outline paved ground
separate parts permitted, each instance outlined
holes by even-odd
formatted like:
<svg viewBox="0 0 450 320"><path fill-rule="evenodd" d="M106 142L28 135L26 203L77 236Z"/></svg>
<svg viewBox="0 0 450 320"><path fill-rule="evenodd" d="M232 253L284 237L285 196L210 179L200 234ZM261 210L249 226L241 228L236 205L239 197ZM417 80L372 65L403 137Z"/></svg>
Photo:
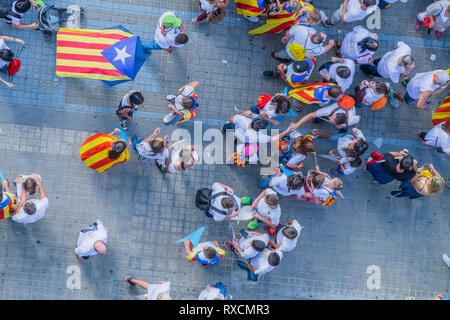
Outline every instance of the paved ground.
<svg viewBox="0 0 450 320"><path fill-rule="evenodd" d="M0 236L4 244L0 259L0 299L130 299L140 292L129 289L122 279L129 275L152 282L170 279L174 299L197 294L209 284L222 280L236 299L402 299L408 295L427 300L437 293L449 293L450 273L440 259L442 252L450 253L449 189L434 198L411 201L392 199L389 192L397 187L396 182L386 186L372 185L361 168L353 177L345 178L344 199L338 200L332 208L324 209L290 199L282 199L282 221L296 217L304 227L297 249L285 255L280 266L256 283L246 281L246 274L236 267L234 256L228 255L217 265L204 270L184 259L183 246L173 242L204 224L208 226L203 239L223 241L231 236L227 225L208 220L193 205L195 190L219 181L234 187L238 194L257 194L258 168L251 167L240 170L234 167L202 165L183 174L163 178L155 166L139 163L134 155L128 162L100 175L86 168L79 158L78 149L85 138L94 132L109 132L117 122L114 114L116 103L129 88L140 87L146 96L145 109L140 111L128 131L142 136L150 134L155 127L161 126L163 134L170 134L175 126L164 126L160 120L167 111L165 96L191 80L200 80L198 92L201 105L198 117L204 128L217 127L233 113L233 105L246 109L263 92L275 93L284 88L280 82L261 79L261 71L278 64L270 57L270 52L282 48L279 36L250 37L246 32L255 26L236 14L232 1L226 20L218 25L192 25L189 20L198 14L196 2L173 0L164 2L149 0L108 1L98 0L73 0L86 8L82 27L101 28L121 24L145 39L152 39L158 16L167 9L175 9L183 20L191 41L186 47L171 54L153 53L134 82L108 88L97 81L57 78L55 74L55 41L33 31L15 31L5 25L3 33L24 39L28 45L22 56L22 70L14 79L14 89L0 88L0 150L0 167L10 179L20 173L40 172L50 203L46 218L27 227L7 221L0 222ZM405 146L423 163L432 162L442 175L450 176L449 159L416 143L415 130L431 128L431 114L445 95L430 100L432 109L423 111L403 104L397 111L387 107L380 111L358 110L363 118L360 127L371 140L382 138L381 151L399 150ZM412 25L416 11L427 3L411 0L383 12L382 29L378 31L382 45L377 57L394 48L397 39L407 41L411 46L417 62L416 72L448 67L450 43L449 32L438 41L424 31L414 32ZM79 230L92 222L99 217L110 232L108 256L77 262L73 252ZM67 271L73 264L81 268L81 290L66 288ZM381 267L381 288L369 290L367 268L373 265ZM350 23L341 30L319 28L338 40L355 25ZM335 0L315 2L329 14L337 7ZM333 146L325 141L319 145L319 151L326 151ZM329 168L331 163L319 160L320 167ZM432 63L429 58L433 52L438 58ZM70 1L58 1L63 7ZM321 57L318 64L323 63L327 57ZM30 13L25 21L33 21ZM354 83L362 80L360 73ZM372 142L370 150L378 149Z"/></svg>

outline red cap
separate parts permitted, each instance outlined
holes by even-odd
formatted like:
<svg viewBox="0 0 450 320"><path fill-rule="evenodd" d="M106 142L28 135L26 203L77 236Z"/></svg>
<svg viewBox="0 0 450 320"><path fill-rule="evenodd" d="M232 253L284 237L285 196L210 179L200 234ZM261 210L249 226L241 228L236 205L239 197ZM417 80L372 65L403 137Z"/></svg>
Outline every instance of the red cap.
<svg viewBox="0 0 450 320"><path fill-rule="evenodd" d="M353 108L355 105L355 101L351 96L345 95L338 101L338 105L343 108L348 110L349 109Z"/></svg>

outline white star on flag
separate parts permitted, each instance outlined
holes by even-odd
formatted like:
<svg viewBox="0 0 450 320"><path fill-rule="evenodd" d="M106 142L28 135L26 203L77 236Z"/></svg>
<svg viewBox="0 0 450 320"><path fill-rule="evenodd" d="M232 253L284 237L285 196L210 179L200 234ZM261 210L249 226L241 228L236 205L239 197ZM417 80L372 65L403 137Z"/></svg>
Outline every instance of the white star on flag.
<svg viewBox="0 0 450 320"><path fill-rule="evenodd" d="M116 51L117 55L114 59L113 61L121 60L124 66L125 64L125 59L129 57L131 57L131 55L126 52L126 46L124 46L120 51L118 48L114 47L115 51Z"/></svg>

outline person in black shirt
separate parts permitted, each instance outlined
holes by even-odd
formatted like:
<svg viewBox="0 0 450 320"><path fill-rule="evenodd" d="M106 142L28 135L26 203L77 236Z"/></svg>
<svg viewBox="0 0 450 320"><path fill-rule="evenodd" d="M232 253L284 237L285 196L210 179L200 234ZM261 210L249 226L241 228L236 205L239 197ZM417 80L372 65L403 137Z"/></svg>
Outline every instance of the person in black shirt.
<svg viewBox="0 0 450 320"><path fill-rule="evenodd" d="M371 173L374 183L386 184L393 181L394 179L402 182L411 180L415 175L417 171L417 161L412 156L408 155L408 150L406 149L399 152L391 152L383 154L382 158L376 160L379 161L369 161L366 165L366 170Z"/></svg>

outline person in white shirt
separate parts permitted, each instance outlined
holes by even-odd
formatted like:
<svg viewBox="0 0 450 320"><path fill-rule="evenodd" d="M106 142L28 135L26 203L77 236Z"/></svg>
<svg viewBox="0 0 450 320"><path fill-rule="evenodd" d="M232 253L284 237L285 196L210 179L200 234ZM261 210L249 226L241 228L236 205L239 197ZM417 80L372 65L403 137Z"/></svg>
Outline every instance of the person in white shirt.
<svg viewBox="0 0 450 320"><path fill-rule="evenodd" d="M279 229L276 235L276 242L271 244L274 247L282 251L283 252L287 252L291 251L296 247L298 238L303 228L296 219L292 220L288 220L288 225L283 227Z"/></svg>
<svg viewBox="0 0 450 320"><path fill-rule="evenodd" d="M26 12L32 7L37 10L38 6L35 0L16 0L11 5L11 10L3 19L4 22L11 25L15 29L36 29L39 27L39 23L34 23L27 25L23 23L23 18Z"/></svg>
<svg viewBox="0 0 450 320"><path fill-rule="evenodd" d="M161 281L156 284L150 284L145 281L135 279L131 277L128 277L124 280L132 286L137 285L142 288L147 290L147 294L137 297L138 299L149 300L171 300L170 293L170 281Z"/></svg>
<svg viewBox="0 0 450 320"><path fill-rule="evenodd" d="M91 256L99 254L106 255L107 251L106 245L109 233L108 232L101 221L98 218L93 224L89 225L88 229L84 229L80 231L75 250L75 255L78 260L87 259Z"/></svg>
<svg viewBox="0 0 450 320"><path fill-rule="evenodd" d="M390 90L389 86L385 82L379 81L372 81L362 80L360 87L355 89L356 102L355 102L357 107L371 107L378 101L387 95Z"/></svg>
<svg viewBox="0 0 450 320"><path fill-rule="evenodd" d="M308 189L303 196L302 200L304 200L318 204L322 204L324 202L335 192L343 189L343 183L341 179L337 178L332 178L326 173L322 172L317 165L315 171L311 170L307 173L306 181Z"/></svg>
<svg viewBox="0 0 450 320"><path fill-rule="evenodd" d="M407 84L406 91L404 95L397 93L393 93L393 97L409 105L417 101L417 108L421 109L425 109L427 106L426 101L430 96L439 94L446 89L450 82L450 77L447 71L441 70L429 71L431 72L420 73L416 74L412 79L404 79Z"/></svg>
<svg viewBox="0 0 450 320"><path fill-rule="evenodd" d="M429 24L429 28L435 30L435 34L437 38L441 37L443 32L450 26L450 0L443 0L439 1L436 1L428 6L424 12L417 13L416 18L414 25L417 31L421 28L421 23L424 23L426 17L430 20Z"/></svg>
<svg viewBox="0 0 450 320"><path fill-rule="evenodd" d="M284 174L278 166L274 169L276 172L276 174L272 176L263 176L260 182L259 188L270 188L275 191L278 195L287 196L294 195L295 199L300 199L305 192L303 188L304 182L304 178L301 172L295 173L287 176L285 172Z"/></svg>
<svg viewBox="0 0 450 320"><path fill-rule="evenodd" d="M254 229L258 226L258 222L261 221L265 223L270 226L275 227L279 224L281 213L281 209L279 205L279 198L277 194L274 190L268 188L263 191L260 194L256 199L250 201L252 212L252 214L255 220L251 221L248 225L248 229L250 230Z"/></svg>
<svg viewBox="0 0 450 320"><path fill-rule="evenodd" d="M200 7L203 11L200 15L195 18L192 19L192 22L201 24L207 22L208 22L208 15L213 12L218 10L219 9L225 9L228 5L228 0L199 0L199 5Z"/></svg>
<svg viewBox="0 0 450 320"><path fill-rule="evenodd" d="M261 252L265 250L270 240L268 233L257 233L259 232L241 230L241 234L242 236L240 240L233 239L232 242L228 241L225 242L225 246L229 251L233 252L239 256L244 259L251 259L257 255Z"/></svg>
<svg viewBox="0 0 450 320"><path fill-rule="evenodd" d="M351 32L347 33L343 41L337 43L338 49L337 51L338 55L343 58L350 59L356 63L354 64L367 64L372 62L372 57L376 52L379 46L378 39L378 34L370 32L362 26L355 26Z"/></svg>
<svg viewBox="0 0 450 320"><path fill-rule="evenodd" d="M275 119L278 115L285 116L289 113L291 105L290 99L285 95L281 93L278 93L269 99L270 96L266 94L260 97L261 98L263 97L270 101L266 102L263 102L261 107L259 104L259 100L257 104L252 105L251 109L239 114L245 116L252 116L252 114L257 114L261 116L266 120L270 122L275 125L279 125L279 121Z"/></svg>
<svg viewBox="0 0 450 320"><path fill-rule="evenodd" d="M439 153L444 153L450 157L450 121L446 121L439 124L433 128L427 133L419 130L418 135L419 139L423 145L431 146L437 149Z"/></svg>
<svg viewBox="0 0 450 320"><path fill-rule="evenodd" d="M339 9L334 12L330 20L323 11L320 11L322 17L322 21L325 26L334 26L340 23L344 22L344 23L357 21L362 20L377 10L378 0L344 0Z"/></svg>
<svg viewBox="0 0 450 320"><path fill-rule="evenodd" d="M302 25L298 25L290 28L282 39L282 43L286 45L286 48L280 51L272 53L272 56L277 59L284 61L297 60L303 60L293 55L293 54L290 48L291 45L296 44L302 46L305 50L305 56L312 57L319 56L329 51L335 44L334 40L330 40L326 46L324 44L327 38L326 34L322 32L317 32L313 27Z"/></svg>
<svg viewBox="0 0 450 320"><path fill-rule="evenodd" d="M167 11L161 15L157 26L155 32L155 39L151 41L140 41L145 53L150 54L152 50L164 50L167 52L173 51L173 48L179 48L184 46L188 41L189 37L185 34L181 19L176 16L175 12L171 11Z"/></svg>
<svg viewBox="0 0 450 320"><path fill-rule="evenodd" d="M185 171L199 163L200 157L198 152L193 145L187 145L182 149L176 150L178 151L171 152L171 156L165 159L165 163L159 160L155 160L155 163L162 173L176 173L180 172Z"/></svg>
<svg viewBox="0 0 450 320"><path fill-rule="evenodd" d="M26 224L33 223L43 218L48 207L49 202L43 187L41 183L40 176L36 174L32 174L33 179L34 179L39 190L40 195L40 199L29 199L24 188L21 188L20 202L12 218L14 222Z"/></svg>
<svg viewBox="0 0 450 320"><path fill-rule="evenodd" d="M398 1L400 1L398 0L379 0L379 4L378 5L380 9L386 9L392 6L392 4ZM407 3L408 0L400 0L401 2L403 3Z"/></svg>
<svg viewBox="0 0 450 320"><path fill-rule="evenodd" d="M296 129L305 123L309 121L317 118L322 119L334 125L338 130L344 130L348 127L359 123L361 116L357 115L356 116L355 101L352 97L346 95L337 102L334 103L327 107L323 107L302 117L299 121L295 123L294 129Z"/></svg>
<svg viewBox="0 0 450 320"><path fill-rule="evenodd" d="M13 180L13 182L16 186L16 190L19 201L21 199L23 195L28 198L29 197L34 195L36 191L37 187L37 183L36 178L38 178L41 182L41 178L40 175L36 174L29 175L19 174L18 177Z"/></svg>
<svg viewBox="0 0 450 320"><path fill-rule="evenodd" d="M272 271L275 267L279 265L283 255L282 251L278 249L266 249L255 257L251 259L249 265L248 263L248 268L256 275L260 278L260 277L268 272Z"/></svg>
<svg viewBox="0 0 450 320"><path fill-rule="evenodd" d="M227 295L226 289L223 283L221 282L217 282L217 283L211 286L209 286L201 292L198 298L198 300L231 300L232 296L228 294Z"/></svg>
<svg viewBox="0 0 450 320"><path fill-rule="evenodd" d="M169 136L165 136L164 139L160 138L157 138L157 136L160 132L160 128L156 128L150 136L145 139L140 139L134 134L131 139L133 148L135 152L139 155L139 159L143 161L148 163L154 160L159 160L163 162L169 158L172 150L172 146L170 146L170 140Z"/></svg>
<svg viewBox="0 0 450 320"><path fill-rule="evenodd" d="M217 182L212 185L211 204L208 213L212 215L214 220L218 222L222 221L226 221L235 217L238 215L241 203L240 198L235 195L233 189L230 187L218 182Z"/></svg>
<svg viewBox="0 0 450 320"><path fill-rule="evenodd" d="M11 61L13 60L15 55L5 43L5 41L14 41L22 45L26 44L25 43L24 41L18 38L14 38L7 36L0 36L0 72L6 72ZM0 76L0 81L10 88L14 85L10 82L6 81L1 77Z"/></svg>
<svg viewBox="0 0 450 320"><path fill-rule="evenodd" d="M355 73L355 64L353 60L335 57L330 57L328 62L322 65L319 69L319 73L324 81L338 84L344 92L351 87Z"/></svg>
<svg viewBox="0 0 450 320"><path fill-rule="evenodd" d="M289 144L288 148L285 153L280 153L280 161L285 162L287 167L294 169L298 169L301 163L306 157L310 153L314 153L316 150L314 143L307 137L306 137L301 134L296 129L289 134Z"/></svg>

